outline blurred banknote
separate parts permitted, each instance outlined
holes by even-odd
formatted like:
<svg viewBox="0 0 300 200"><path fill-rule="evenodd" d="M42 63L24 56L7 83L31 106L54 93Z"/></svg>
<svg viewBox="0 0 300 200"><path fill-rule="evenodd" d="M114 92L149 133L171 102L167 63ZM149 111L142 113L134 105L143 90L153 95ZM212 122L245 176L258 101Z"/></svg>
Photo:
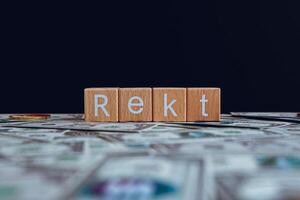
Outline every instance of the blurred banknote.
<svg viewBox="0 0 300 200"><path fill-rule="evenodd" d="M91 200L97 199L110 200L191 200L202 199L206 200L231 199L245 200L258 199L298 199L300 191L300 125L298 121L297 113L230 113L233 115L221 115L221 122L187 122L165 123L161 122L95 123L84 122L82 114L50 114L50 118L43 120L12 120L9 114L0 115L0 199L31 199L68 199Z"/></svg>
<svg viewBox="0 0 300 200"><path fill-rule="evenodd" d="M87 199L124 200L131 199L138 200L163 199L174 200L185 199L189 200L206 198L205 193L206 192L204 183L205 175L205 168L203 160L185 160L181 158L158 156L132 155L125 155L121 156L110 156L91 176L85 183L81 185L74 195L76 199Z"/></svg>

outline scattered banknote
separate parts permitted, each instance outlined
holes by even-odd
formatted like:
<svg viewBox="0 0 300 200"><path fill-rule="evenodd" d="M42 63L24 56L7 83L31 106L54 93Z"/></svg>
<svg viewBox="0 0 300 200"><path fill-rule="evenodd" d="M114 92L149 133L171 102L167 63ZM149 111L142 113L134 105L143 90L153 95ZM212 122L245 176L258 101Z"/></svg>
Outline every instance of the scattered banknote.
<svg viewBox="0 0 300 200"><path fill-rule="evenodd" d="M8 127L41 128L52 129L75 130L79 130L98 131L105 131L126 132L139 132L143 130L148 129L154 126L158 125L154 123L102 123L90 122L86 122L82 120L54 120L52 121L40 121L28 122L6 125Z"/></svg>
<svg viewBox="0 0 300 200"><path fill-rule="evenodd" d="M46 120L10 120L10 114L0 115L0 199L47 199L68 199L91 200L95 199L114 200L175 200L180 199L187 200L206 199L210 200L227 199L300 199L300 124L296 113L232 113L232 115L222 115L220 122L198 122L164 123L160 122L134 123L96 123L84 122L82 114L50 114L50 118Z"/></svg>
<svg viewBox="0 0 300 200"><path fill-rule="evenodd" d="M241 138L245 137L249 138L256 137L264 137L269 134L270 136L274 134L271 132L267 132L263 130L244 129L234 128L212 128L210 127L204 128L203 127L198 129L188 129L177 131L170 131L156 132L158 131L153 132L149 131L150 132L142 132L135 134L110 134L110 137L114 138L122 143L127 144L133 144L152 143L150 144L159 143L164 143L164 142L168 143L172 142L177 143L186 143L193 142L201 140L201 141L208 140L215 140L221 138Z"/></svg>
<svg viewBox="0 0 300 200"><path fill-rule="evenodd" d="M111 156L102 163L86 182L82 183L78 190L74 191L74 199L117 199L122 200L133 199L137 199L141 200L146 199L167 199L178 200L182 199L191 200L198 200L207 198L206 194L207 190L205 187L205 165L203 159L185 159L181 157L169 156L151 156L138 154L128 155Z"/></svg>
<svg viewBox="0 0 300 200"><path fill-rule="evenodd" d="M300 122L300 117L299 113L265 113L247 112L231 112L231 116L238 117L250 118L255 119L265 120L278 121L295 122Z"/></svg>
<svg viewBox="0 0 300 200"><path fill-rule="evenodd" d="M232 117L226 115L221 118L220 122L183 122L171 123L174 125L181 125L184 127L192 128L204 126L205 127L226 127L245 128L259 129L266 128L272 128L284 126L291 124L289 122L277 121L260 120L256 119L248 119L236 117Z"/></svg>
<svg viewBox="0 0 300 200"><path fill-rule="evenodd" d="M247 172L241 173L237 172L229 173L224 173L223 175L216 179L217 187L218 199L231 200L238 200L242 199L249 200L290 200L299 199L300 195L299 187L300 187L300 172L279 172L275 170L261 170L263 171Z"/></svg>

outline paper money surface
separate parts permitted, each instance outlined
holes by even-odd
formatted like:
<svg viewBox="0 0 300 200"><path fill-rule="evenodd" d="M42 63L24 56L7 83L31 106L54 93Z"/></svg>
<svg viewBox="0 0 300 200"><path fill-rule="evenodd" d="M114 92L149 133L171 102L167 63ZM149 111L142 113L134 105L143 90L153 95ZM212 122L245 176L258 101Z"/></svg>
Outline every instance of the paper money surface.
<svg viewBox="0 0 300 200"><path fill-rule="evenodd" d="M0 199L68 199L91 200L95 199L114 200L157 200L246 199L300 199L300 126L298 113L232 113L232 115L222 115L221 122L143 123L86 123L81 114L52 114L48 120L18 120L10 119L9 114L0 115Z"/></svg>

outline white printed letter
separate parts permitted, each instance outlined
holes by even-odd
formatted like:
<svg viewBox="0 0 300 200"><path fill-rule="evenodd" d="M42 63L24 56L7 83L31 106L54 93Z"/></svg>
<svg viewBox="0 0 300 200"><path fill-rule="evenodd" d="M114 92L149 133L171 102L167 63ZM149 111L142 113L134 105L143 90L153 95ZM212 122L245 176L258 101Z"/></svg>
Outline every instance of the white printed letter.
<svg viewBox="0 0 300 200"><path fill-rule="evenodd" d="M172 105L177 101L174 99L169 103L171 104L167 104L167 94L164 94L164 116L167 117L167 114L168 108L172 114L176 117L177 117L177 115L173 108L172 109Z"/></svg>
<svg viewBox="0 0 300 200"><path fill-rule="evenodd" d="M108 101L108 99L106 95L97 94L95 95L94 96L94 112L96 117L98 117L98 109L101 108L107 118L108 117L110 116L108 112L105 107L107 105ZM102 104L98 104L99 97L100 98L104 99L103 100L103 103Z"/></svg>
<svg viewBox="0 0 300 200"><path fill-rule="evenodd" d="M202 116L207 117L208 115L208 113L206 113L206 103L209 101L207 100L205 95L202 95L202 97L200 101L201 102Z"/></svg>
<svg viewBox="0 0 300 200"><path fill-rule="evenodd" d="M143 110L143 102L142 98L137 96L134 96L130 98L128 102L128 108L131 113L136 114L140 114ZM141 107L137 110L133 110L132 108L133 106L136 106ZM136 100L139 102L137 103L133 103L134 100Z"/></svg>

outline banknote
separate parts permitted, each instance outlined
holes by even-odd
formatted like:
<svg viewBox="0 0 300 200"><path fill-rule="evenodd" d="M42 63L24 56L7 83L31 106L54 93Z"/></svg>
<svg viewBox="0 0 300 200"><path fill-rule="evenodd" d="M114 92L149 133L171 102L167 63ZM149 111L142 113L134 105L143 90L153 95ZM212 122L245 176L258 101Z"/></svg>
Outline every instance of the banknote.
<svg viewBox="0 0 300 200"><path fill-rule="evenodd" d="M106 131L127 132L138 132L158 125L155 123L106 123L86 122L82 120L54 120L52 121L47 121L29 122L13 125L6 125L6 127L33 128L59 129L68 130L78 130L99 131Z"/></svg>
<svg viewBox="0 0 300 200"><path fill-rule="evenodd" d="M300 137L300 124L296 124L294 123L292 124L287 125L280 127L275 127L267 129L273 132L275 132L279 134L285 134L293 136L297 136L298 134Z"/></svg>
<svg viewBox="0 0 300 200"><path fill-rule="evenodd" d="M268 128L285 126L291 124L288 122L276 121L258 120L254 119L236 118L238 117L223 116L220 121L221 122L180 122L172 123L170 124L182 125L182 127L190 128L201 127L227 127L246 128L257 129Z"/></svg>
<svg viewBox="0 0 300 200"><path fill-rule="evenodd" d="M64 192L65 184L69 178L73 176L76 172L72 170L55 168L45 168L24 163L15 163L7 159L0 157L0 192L0 199L23 199L27 200L38 199L47 199L45 200L59 199Z"/></svg>
<svg viewBox="0 0 300 200"><path fill-rule="evenodd" d="M44 141L49 141L54 140L61 137L67 137L63 134L68 131L67 130L51 129L45 129L27 128L23 128L5 127L0 127L0 135L4 135L11 136L27 138L39 140Z"/></svg>
<svg viewBox="0 0 300 200"><path fill-rule="evenodd" d="M294 118L298 117L298 113L294 112L289 112L291 113L285 112L231 112L230 114L233 116L247 116L252 117L250 116L257 117L265 117L282 118L280 117L287 118Z"/></svg>
<svg viewBox="0 0 300 200"><path fill-rule="evenodd" d="M49 142L23 137L7 135L0 135L0 199L65 199L66 192L70 186L74 185L74 182L79 183L81 179L85 178L94 167L99 165L100 161L105 158L107 153L126 151L126 147L114 144L110 144L97 138L84 137L76 138L71 137L65 138L60 138L54 141Z"/></svg>
<svg viewBox="0 0 300 200"><path fill-rule="evenodd" d="M181 158L160 156L134 155L115 156L111 156L103 163L99 167L84 184L80 185L78 190L73 195L74 199L105 199L109 200L120 199L118 200L127 199L148 199L146 200L155 199L170 199L174 200L185 199L191 200L196 199L205 199L205 166L203 160L185 160Z"/></svg>
<svg viewBox="0 0 300 200"><path fill-rule="evenodd" d="M277 152L278 153L258 154L217 154L212 157L214 169L214 176L216 180L215 185L216 191L219 195L217 199L286 199L294 197L299 194L300 160L299 154L284 154Z"/></svg>
<svg viewBox="0 0 300 200"><path fill-rule="evenodd" d="M152 148L161 153L184 154L188 154L197 155L201 154L203 155L207 155L219 153L234 153L238 152L240 153L245 152L249 152L247 148L241 144L239 143L228 142L224 142L224 140L220 139L217 140L209 141L198 140L193 142L175 142L177 141L171 142L159 143L151 144L150 148Z"/></svg>
<svg viewBox="0 0 300 200"><path fill-rule="evenodd" d="M275 170L261 170L263 171L251 172L237 173L239 172L224 174L216 179L217 187L218 199L231 200L238 200L242 199L249 200L286 200L299 199L300 195L299 189L300 183L300 172L279 172Z"/></svg>
<svg viewBox="0 0 300 200"><path fill-rule="evenodd" d="M17 163L28 163L32 165L40 166L51 168L58 168L80 170L91 165L96 161L103 158L108 152L120 152L128 150L126 146L119 144L113 144L99 138L83 137L78 138L70 137L60 138L52 142L27 138L10 136L4 135L0 135L0 157L8 159Z"/></svg>
<svg viewBox="0 0 300 200"><path fill-rule="evenodd" d="M265 136L273 133L262 130L257 130L241 128L216 128L208 127L206 128L192 129L188 129L177 131L152 132L141 132L137 134L115 134L109 135L113 138L123 143L129 144L136 143L165 143L163 142L170 143L170 142L179 143L179 142L186 143L193 142L201 140L215 140L221 138L229 138L252 137L265 137Z"/></svg>
<svg viewBox="0 0 300 200"><path fill-rule="evenodd" d="M229 140L228 142L238 143L241 144L250 151L258 153L269 152L284 152L282 153L288 152L292 153L300 151L299 145L298 145L300 141L299 137L295 137L291 138L292 137L279 136L275 136L273 137L265 137L257 139L241 138L237 138Z"/></svg>
<svg viewBox="0 0 300 200"><path fill-rule="evenodd" d="M64 141L71 140L82 140L83 138L94 137L99 138L99 142L101 140L107 140L107 138L103 136L103 132L93 131L68 130L62 129L53 129L31 128L26 128L6 127L0 127L0 135L15 137L33 139L31 140L45 141L52 142L50 141L56 142L66 140ZM116 134L119 132L106 132L104 133L111 134Z"/></svg>
<svg viewBox="0 0 300 200"><path fill-rule="evenodd" d="M175 124L171 124L171 125L167 123L157 123L157 125L141 131L142 132L164 132L168 131L170 132L186 130L187 128L183 126ZM196 129L193 127L188 127L188 129Z"/></svg>
<svg viewBox="0 0 300 200"><path fill-rule="evenodd" d="M238 117L242 117L256 119L266 120L281 121L292 122L299 123L300 121L299 113L272 113L266 113L248 112L231 112L231 116Z"/></svg>
<svg viewBox="0 0 300 200"><path fill-rule="evenodd" d="M243 152L254 153L299 153L300 149L298 144L300 143L299 137L293 137L276 134L272 136L268 135L259 135L243 137L222 137L211 139L173 140L162 140L158 142L149 143L148 146L154 149L159 152L170 153L200 154L233 153L239 153Z"/></svg>
<svg viewBox="0 0 300 200"><path fill-rule="evenodd" d="M278 152L285 153L297 153L300 151L299 142L300 142L299 137L289 137L277 135L273 135L275 136L271 136L253 137L252 138L246 137L224 138L220 138L216 140L195 140L192 142L187 143L179 142L175 142L167 141L169 142L160 143L160 148L171 149L175 151L183 151L198 152L193 148L201 149L205 152L213 151L211 152L219 151L224 153L229 152L241 152L264 153L274 153Z"/></svg>

